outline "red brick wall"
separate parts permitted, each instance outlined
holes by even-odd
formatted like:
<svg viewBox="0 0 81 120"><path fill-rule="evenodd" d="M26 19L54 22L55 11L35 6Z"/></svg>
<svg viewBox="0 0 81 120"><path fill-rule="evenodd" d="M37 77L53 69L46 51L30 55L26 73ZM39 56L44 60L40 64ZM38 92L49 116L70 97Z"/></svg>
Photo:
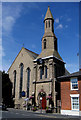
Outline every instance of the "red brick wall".
<svg viewBox="0 0 81 120"><path fill-rule="evenodd" d="M80 112L81 110L81 79L79 79L79 93L80 91L79 101L80 105L79 103L80 107Z"/></svg>
<svg viewBox="0 0 81 120"><path fill-rule="evenodd" d="M61 82L61 109L64 110L70 110L71 109L70 105L71 107L70 102L71 102L70 99L70 82L68 81L63 81L65 82Z"/></svg>
<svg viewBox="0 0 81 120"><path fill-rule="evenodd" d="M70 84L70 80L69 79L66 81L62 81L61 84L61 109L64 110L71 110L71 99L70 94L80 94L79 100L80 106L80 111L81 109L81 78L78 82L79 88L79 90L74 91L76 90L71 90L70 86L71 88Z"/></svg>

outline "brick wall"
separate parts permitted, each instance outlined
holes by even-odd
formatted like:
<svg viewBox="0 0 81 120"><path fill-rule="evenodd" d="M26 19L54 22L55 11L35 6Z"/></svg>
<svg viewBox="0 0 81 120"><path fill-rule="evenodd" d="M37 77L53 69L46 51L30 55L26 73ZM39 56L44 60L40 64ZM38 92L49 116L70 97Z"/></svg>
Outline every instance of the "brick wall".
<svg viewBox="0 0 81 120"><path fill-rule="evenodd" d="M81 77L79 80L79 89L80 95L79 99L80 105L79 104L80 108L80 112L81 110Z"/></svg>
<svg viewBox="0 0 81 120"><path fill-rule="evenodd" d="M70 82L68 81L63 81L65 82L61 82L61 109L64 110L70 110L71 109L71 105L70 94Z"/></svg>
<svg viewBox="0 0 81 120"><path fill-rule="evenodd" d="M71 99L70 94L80 94L79 98L80 108L81 111L81 79L79 79L78 84L79 90L71 90L70 79L66 80L68 81L62 81L61 84L61 109L64 110L71 110Z"/></svg>

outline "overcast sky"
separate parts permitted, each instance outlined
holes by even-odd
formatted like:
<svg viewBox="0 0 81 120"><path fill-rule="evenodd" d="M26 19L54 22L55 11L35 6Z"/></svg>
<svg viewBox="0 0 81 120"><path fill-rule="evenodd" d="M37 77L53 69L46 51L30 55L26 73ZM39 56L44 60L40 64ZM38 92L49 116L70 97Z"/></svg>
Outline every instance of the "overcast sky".
<svg viewBox="0 0 81 120"><path fill-rule="evenodd" d="M24 47L37 53L40 54L41 50L41 40L43 36L44 32L44 19L48 6L50 6L50 9L54 18L54 30L55 34L58 39L58 50L63 60L66 64L66 67L69 72L71 72L71 73L79 70L79 56L77 56L77 54L79 51L79 3L55 3L49 2L51 3L45 2L46 3L38 2L40 3L32 2L31 3L25 2L17 2L10 3L4 2L6 3L2 3L2 47L3 53L2 51L3 61L3 70L7 71L24 44Z"/></svg>

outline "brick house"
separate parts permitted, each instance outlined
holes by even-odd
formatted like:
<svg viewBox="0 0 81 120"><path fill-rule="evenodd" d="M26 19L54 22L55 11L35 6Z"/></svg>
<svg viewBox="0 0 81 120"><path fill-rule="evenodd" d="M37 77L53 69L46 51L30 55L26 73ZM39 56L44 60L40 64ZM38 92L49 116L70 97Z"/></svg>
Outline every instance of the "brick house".
<svg viewBox="0 0 81 120"><path fill-rule="evenodd" d="M81 116L81 70L78 71L80 72L76 72L66 76L65 75L57 78L61 81L60 82L61 88L60 86L61 90L61 114L72 115L76 115Z"/></svg>

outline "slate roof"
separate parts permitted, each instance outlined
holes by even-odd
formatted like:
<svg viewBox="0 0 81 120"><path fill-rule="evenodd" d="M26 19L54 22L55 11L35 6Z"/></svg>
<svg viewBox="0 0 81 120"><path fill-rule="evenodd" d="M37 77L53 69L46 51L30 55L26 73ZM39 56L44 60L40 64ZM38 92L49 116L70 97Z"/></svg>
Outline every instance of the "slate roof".
<svg viewBox="0 0 81 120"><path fill-rule="evenodd" d="M74 77L81 77L81 71L77 71L79 72L75 72L71 74L69 74L62 76L58 77L59 80L60 78L60 80L69 78Z"/></svg>
<svg viewBox="0 0 81 120"><path fill-rule="evenodd" d="M36 53L29 50L25 48L25 49L29 54L29 55L35 59L38 55L37 53L36 55Z"/></svg>

